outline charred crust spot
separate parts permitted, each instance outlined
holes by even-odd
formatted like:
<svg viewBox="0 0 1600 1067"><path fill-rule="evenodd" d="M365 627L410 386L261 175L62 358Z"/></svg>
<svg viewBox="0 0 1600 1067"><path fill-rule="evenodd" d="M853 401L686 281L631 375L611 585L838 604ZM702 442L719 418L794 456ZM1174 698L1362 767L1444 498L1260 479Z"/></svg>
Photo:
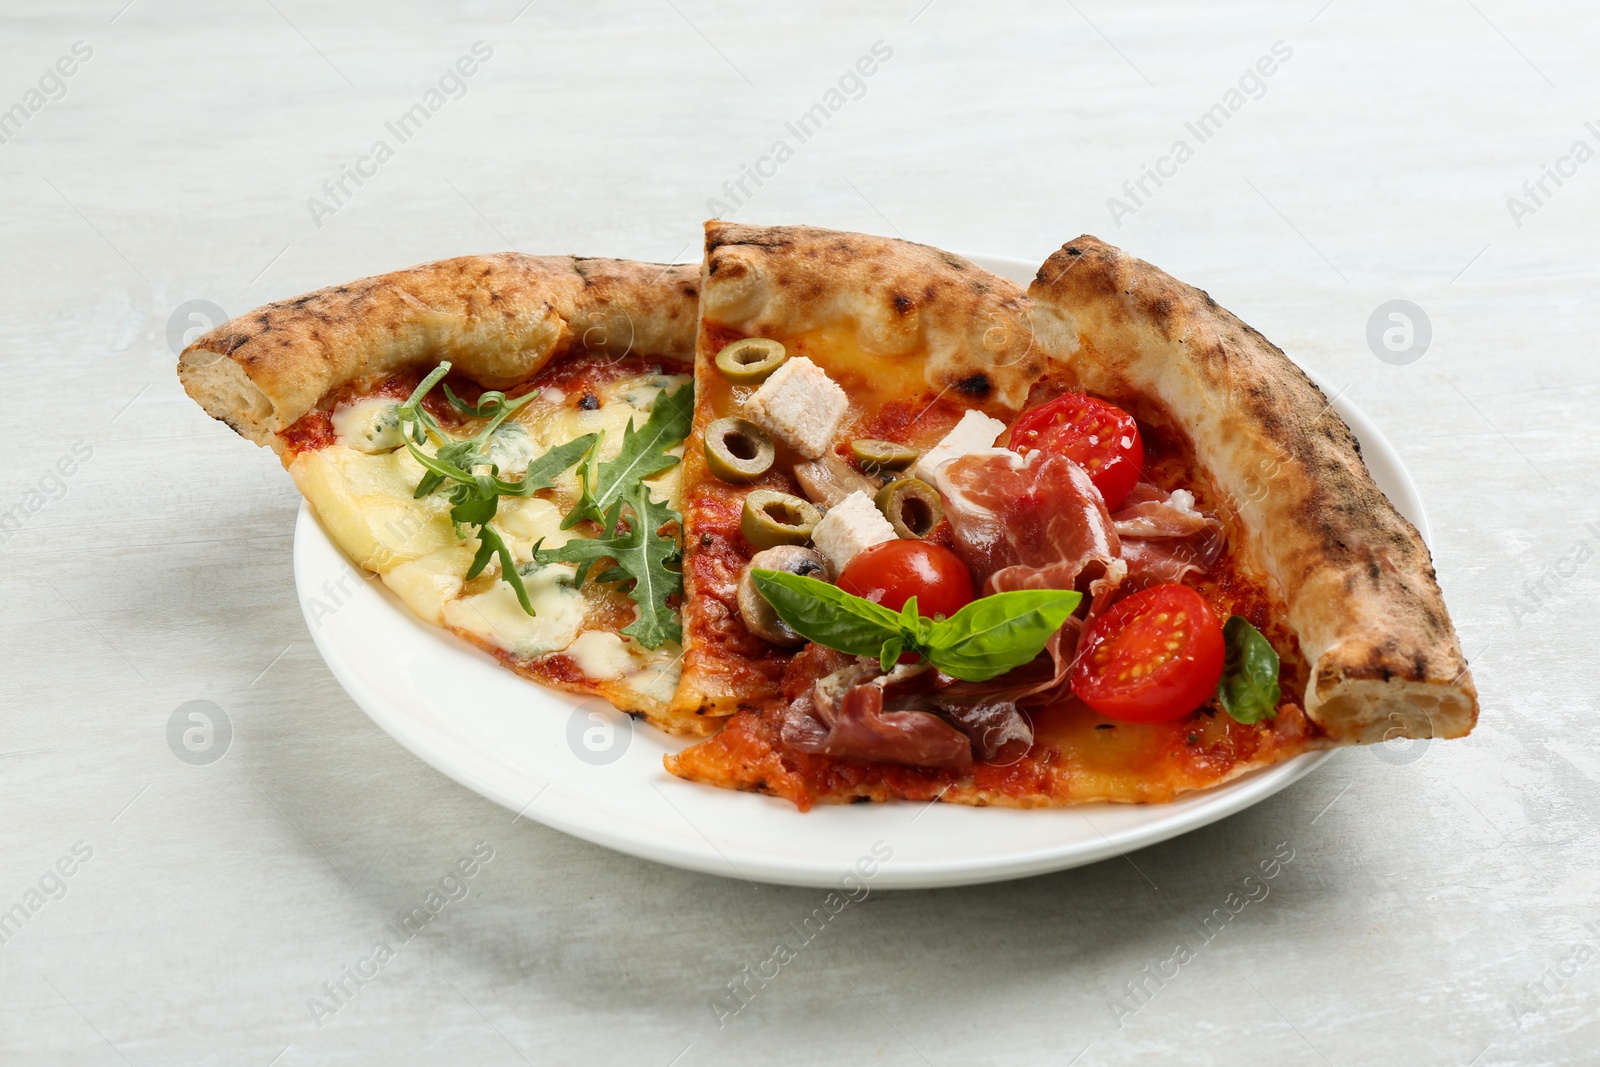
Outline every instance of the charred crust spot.
<svg viewBox="0 0 1600 1067"><path fill-rule="evenodd" d="M685 284L682 289L682 295L689 299L698 299L698 290L696 285L690 284Z"/></svg>
<svg viewBox="0 0 1600 1067"><path fill-rule="evenodd" d="M579 401L578 405L582 410L589 411L593 411L598 409L600 405L598 397L593 392L585 392Z"/></svg>
<svg viewBox="0 0 1600 1067"><path fill-rule="evenodd" d="M1065 248L1065 252L1069 255L1074 257L1078 257L1082 255L1082 250L1076 247L1069 246Z"/></svg>
<svg viewBox="0 0 1600 1067"><path fill-rule="evenodd" d="M871 803L871 797L866 795L855 795L850 798L850 804L856 804Z"/></svg>
<svg viewBox="0 0 1600 1067"><path fill-rule="evenodd" d="M712 545L714 540L713 536L709 533L702 533L699 539L699 542L702 547L708 547Z"/></svg>
<svg viewBox="0 0 1600 1067"><path fill-rule="evenodd" d="M977 398L987 397L992 390L993 386L986 374L980 372L959 380L955 384L956 389L965 394Z"/></svg>
<svg viewBox="0 0 1600 1067"><path fill-rule="evenodd" d="M909 313L915 306L912 299L902 294L897 293L891 297L893 306L897 314L903 315Z"/></svg>

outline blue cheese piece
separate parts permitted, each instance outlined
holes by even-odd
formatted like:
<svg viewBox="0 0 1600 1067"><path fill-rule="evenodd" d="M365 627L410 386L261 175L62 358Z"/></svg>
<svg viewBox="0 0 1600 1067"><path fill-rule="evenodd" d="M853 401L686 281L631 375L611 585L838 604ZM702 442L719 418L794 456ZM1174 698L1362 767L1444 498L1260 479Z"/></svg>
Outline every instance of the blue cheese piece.
<svg viewBox="0 0 1600 1067"><path fill-rule="evenodd" d="M916 477L935 485L940 468L960 457L990 449L1006 429L1006 423L969 409L941 441L922 456L915 465L914 472Z"/></svg>
<svg viewBox="0 0 1600 1067"><path fill-rule="evenodd" d="M816 547L829 561L834 574L838 575L855 555L867 548L896 539L894 529L865 492L857 490L829 510L813 531L813 541Z"/></svg>
<svg viewBox="0 0 1600 1067"><path fill-rule="evenodd" d="M335 433L341 443L368 454L391 451L403 444L398 414L398 402L383 398L368 398L340 407L332 414L331 421Z"/></svg>
<svg viewBox="0 0 1600 1067"><path fill-rule="evenodd" d="M848 400L846 392L806 356L788 359L745 403L745 411L750 419L795 452L808 459L817 459L829 450L846 411Z"/></svg>

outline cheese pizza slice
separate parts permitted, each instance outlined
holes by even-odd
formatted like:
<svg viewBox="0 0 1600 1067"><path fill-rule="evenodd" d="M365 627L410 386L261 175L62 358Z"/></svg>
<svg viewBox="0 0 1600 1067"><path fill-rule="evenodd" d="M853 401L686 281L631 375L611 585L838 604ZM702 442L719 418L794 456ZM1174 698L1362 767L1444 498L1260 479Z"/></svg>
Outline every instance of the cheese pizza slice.
<svg viewBox="0 0 1600 1067"><path fill-rule="evenodd" d="M943 252L905 242L799 227L763 228L708 223L695 368L697 408L684 462L684 670L672 713L723 721L716 735L666 759L668 770L691 781L782 796L798 805L898 798L1015 806L1164 801L1316 748L1402 737L1461 737L1476 722L1476 695L1421 538L1372 483L1353 437L1316 387L1279 351L1200 292L1090 237L1070 243L1046 263L1028 292Z"/></svg>
<svg viewBox="0 0 1600 1067"><path fill-rule="evenodd" d="M699 289L694 267L593 259L503 254L446 260L334 287L259 308L200 337L181 354L178 373L191 398L247 438L276 452L329 535L355 565L375 575L419 620L454 631L524 677L570 691L599 695L668 729L700 729L701 719L676 723L668 709L679 674L679 459L692 412L691 364Z"/></svg>

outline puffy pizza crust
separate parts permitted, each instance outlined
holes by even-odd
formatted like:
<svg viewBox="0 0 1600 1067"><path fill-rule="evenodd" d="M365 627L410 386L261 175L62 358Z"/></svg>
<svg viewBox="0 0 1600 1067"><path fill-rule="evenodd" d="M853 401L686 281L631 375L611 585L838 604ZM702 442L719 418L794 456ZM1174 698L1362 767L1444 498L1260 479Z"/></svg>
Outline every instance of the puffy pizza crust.
<svg viewBox="0 0 1600 1067"><path fill-rule="evenodd" d="M1047 363L1034 343L1027 298L1017 285L950 253L901 240L801 226L759 227L713 220L707 223L701 314L706 322L752 336L788 337L841 326L853 328L855 345L866 359L921 353L925 383L934 392L951 389L993 411L1016 413Z"/></svg>
<svg viewBox="0 0 1600 1067"><path fill-rule="evenodd" d="M328 288L265 306L203 334L181 354L178 373L186 390L207 412L258 444L281 449L277 433L294 423L336 388L368 377L449 359L461 373L488 388L506 388L526 380L552 360L576 350L601 350L620 356L629 353L687 363L693 358L698 290L697 264L663 265L619 260L501 253L444 260Z"/></svg>
<svg viewBox="0 0 1600 1067"><path fill-rule="evenodd" d="M1313 670L1303 703L1309 716L1336 742L1374 742L1393 737L1460 737L1477 722L1477 695L1424 544L1415 528L1396 511L1368 474L1355 438L1321 391L1277 348L1206 294L1091 236L1082 236L1049 257L1030 287L1038 340L1053 356L1069 364L1085 389L1113 400L1129 400L1141 416L1153 416L1181 429L1237 519L1247 543L1232 550L1248 552L1282 586L1289 621Z"/></svg>

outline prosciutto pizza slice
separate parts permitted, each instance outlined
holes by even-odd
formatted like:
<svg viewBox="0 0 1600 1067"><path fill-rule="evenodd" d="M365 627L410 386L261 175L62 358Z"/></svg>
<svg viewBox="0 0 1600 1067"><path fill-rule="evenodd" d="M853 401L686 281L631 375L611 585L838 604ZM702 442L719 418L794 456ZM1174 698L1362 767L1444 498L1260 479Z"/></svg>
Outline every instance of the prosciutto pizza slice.
<svg viewBox="0 0 1600 1067"><path fill-rule="evenodd" d="M673 713L725 721L716 735L666 759L677 776L811 804L901 798L1018 806L1164 801L1312 749L1395 737L1461 737L1476 723L1477 699L1422 540L1370 480L1353 437L1318 389L1275 347L1198 291L1089 236L1051 256L1027 293L951 255L903 242L804 228L757 228L708 223L696 357L696 411L684 467L685 666Z"/></svg>
<svg viewBox="0 0 1600 1067"><path fill-rule="evenodd" d="M202 335L181 354L178 373L191 398L243 436L276 452L326 530L355 565L376 576L421 620L457 633L524 677L567 690L600 695L669 729L698 729L700 719L677 723L667 710L679 679L678 462L692 411L691 367L698 295L695 268L611 260L502 254L446 260L338 286L265 306Z"/></svg>

